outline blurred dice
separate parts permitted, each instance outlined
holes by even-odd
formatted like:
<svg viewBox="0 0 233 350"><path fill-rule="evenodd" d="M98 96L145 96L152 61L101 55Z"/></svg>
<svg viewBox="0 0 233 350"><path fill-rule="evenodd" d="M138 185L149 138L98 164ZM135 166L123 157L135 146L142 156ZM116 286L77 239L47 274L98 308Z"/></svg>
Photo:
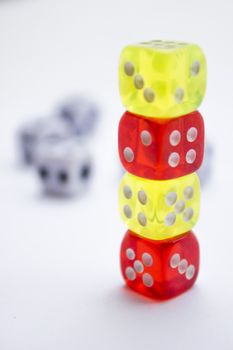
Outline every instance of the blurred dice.
<svg viewBox="0 0 233 350"><path fill-rule="evenodd" d="M36 151L35 158L35 167L45 193L60 196L71 196L84 193L87 189L89 185L92 172L92 161L89 153L83 144L74 139L70 139L54 143L48 142L44 142L39 145Z"/></svg>
<svg viewBox="0 0 233 350"><path fill-rule="evenodd" d="M99 115L99 111L96 105L92 102L84 97L75 96L69 99L68 99L62 103L58 109L58 114L60 118L68 123L75 134L81 136L86 136L90 134L95 129Z"/></svg>
<svg viewBox="0 0 233 350"><path fill-rule="evenodd" d="M34 161L35 150L38 144L44 141L54 142L58 142L75 136L84 138L94 131L98 120L99 112L95 103L86 98L78 96L74 96L61 103L54 113L53 117L39 118L27 123L20 128L18 135L20 150L23 161L27 164L32 164Z"/></svg>
<svg viewBox="0 0 233 350"><path fill-rule="evenodd" d="M18 137L20 150L22 159L26 164L30 164L34 163L35 153L37 147L40 143L45 141L49 143L58 142L62 140L70 138L72 134L70 128L65 122L54 117L52 118L42 118L34 120L22 126L18 133Z"/></svg>
<svg viewBox="0 0 233 350"><path fill-rule="evenodd" d="M85 148L90 139L88 136L94 131L99 114L97 106L87 98L77 96L69 99L60 104L51 117L36 119L22 126L18 133L18 143L20 147L21 157L25 164L32 164L36 169L43 187L45 193L60 196L71 196L85 192L89 184L92 172L92 160L89 151Z"/></svg>

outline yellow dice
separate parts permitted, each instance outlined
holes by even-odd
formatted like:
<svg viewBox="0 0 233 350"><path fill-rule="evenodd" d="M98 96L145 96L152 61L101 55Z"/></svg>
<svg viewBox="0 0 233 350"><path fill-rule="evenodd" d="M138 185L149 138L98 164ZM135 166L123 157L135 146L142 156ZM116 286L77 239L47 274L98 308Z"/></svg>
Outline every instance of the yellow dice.
<svg viewBox="0 0 233 350"><path fill-rule="evenodd" d="M119 67L119 85L122 102L128 111L148 117L172 118L187 114L197 109L201 103L205 93L206 87L206 79L207 73L206 62L204 54L200 47L194 44L170 41L153 40L148 42L128 46L121 52Z"/></svg>
<svg viewBox="0 0 233 350"><path fill-rule="evenodd" d="M143 237L155 240L162 240L177 236L190 230L196 223L198 219L200 206L200 186L198 177L196 173L170 180L166 180L162 181L145 179L126 173L123 178L120 185L119 198L120 212L123 220L130 230Z"/></svg>

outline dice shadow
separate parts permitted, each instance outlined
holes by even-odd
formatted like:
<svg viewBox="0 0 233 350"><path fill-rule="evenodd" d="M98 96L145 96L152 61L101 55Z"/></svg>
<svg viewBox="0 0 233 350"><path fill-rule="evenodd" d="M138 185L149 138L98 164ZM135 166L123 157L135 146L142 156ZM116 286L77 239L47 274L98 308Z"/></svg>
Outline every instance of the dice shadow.
<svg viewBox="0 0 233 350"><path fill-rule="evenodd" d="M60 203L64 202L64 203L81 201L89 195L91 191L90 188L86 188L84 192L81 193L67 194L51 193L44 190L43 189L35 193L34 194L33 196L36 201L44 202L53 204L52 203L56 202L56 203L60 202Z"/></svg>
<svg viewBox="0 0 233 350"><path fill-rule="evenodd" d="M117 301L123 303L128 304L128 303L135 304L166 304L181 300L184 296L188 298L189 300L189 297L194 298L193 294L197 294L197 297L200 291L200 288L196 284L191 288L187 290L182 293L172 297L172 298L166 297L168 298L153 298L139 293L130 288L126 285L122 285L118 287L117 291L115 291L115 295L120 299Z"/></svg>

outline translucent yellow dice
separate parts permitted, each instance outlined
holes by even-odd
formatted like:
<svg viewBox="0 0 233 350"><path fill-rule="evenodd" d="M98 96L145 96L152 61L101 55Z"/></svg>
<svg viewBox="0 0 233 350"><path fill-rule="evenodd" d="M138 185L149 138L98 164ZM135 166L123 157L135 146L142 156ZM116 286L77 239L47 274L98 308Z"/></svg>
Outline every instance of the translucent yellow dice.
<svg viewBox="0 0 233 350"><path fill-rule="evenodd" d="M144 116L151 117L172 118L186 114L196 110L201 103L205 93L206 87L206 79L207 73L206 62L204 54L200 47L194 44L179 42L154 40L144 43L128 46L121 52L119 67L119 75L120 93L123 104L128 111Z"/></svg>
<svg viewBox="0 0 233 350"><path fill-rule="evenodd" d="M162 181L145 179L126 173L123 178L120 185L119 198L120 211L123 221L127 224L128 228L137 234L146 238L156 240L162 240L177 236L190 230L196 223L198 219L200 206L200 186L198 177L195 173L175 179Z"/></svg>

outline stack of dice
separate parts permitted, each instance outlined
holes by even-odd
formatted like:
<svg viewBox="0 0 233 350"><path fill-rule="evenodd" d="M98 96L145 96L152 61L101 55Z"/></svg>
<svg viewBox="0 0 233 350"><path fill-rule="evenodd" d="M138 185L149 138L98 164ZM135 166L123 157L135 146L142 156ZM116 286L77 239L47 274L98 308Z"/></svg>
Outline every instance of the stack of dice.
<svg viewBox="0 0 233 350"><path fill-rule="evenodd" d="M196 110L202 102L206 88L206 77L207 73L205 56L199 46L182 42L154 40L126 47L121 53L119 69L120 93L123 104L127 110L120 119L118 139L120 159L127 172L121 181L119 195L120 212L123 220L129 228L122 242L120 256L122 273L127 285L139 293L156 298L169 298L184 292L194 284L199 270L199 243L191 230L198 220L200 204L200 188L198 176L195 172L201 165L203 159L204 141L204 124L201 114Z"/></svg>

